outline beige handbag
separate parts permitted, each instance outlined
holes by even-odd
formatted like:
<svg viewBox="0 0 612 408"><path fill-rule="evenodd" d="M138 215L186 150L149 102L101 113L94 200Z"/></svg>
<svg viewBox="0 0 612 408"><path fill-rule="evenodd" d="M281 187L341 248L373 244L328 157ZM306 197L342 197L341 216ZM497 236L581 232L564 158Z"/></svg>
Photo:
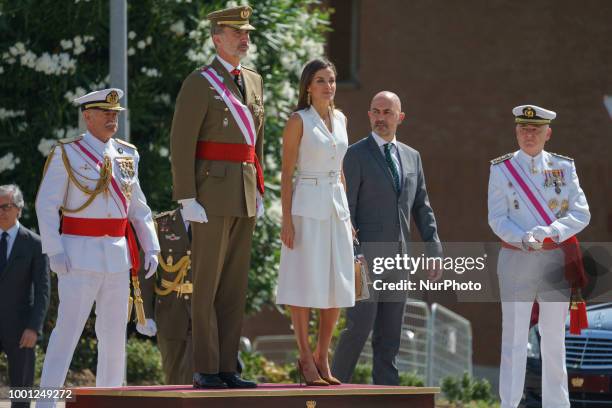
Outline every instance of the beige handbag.
<svg viewBox="0 0 612 408"><path fill-rule="evenodd" d="M354 262L355 284L355 301L359 301L367 299L371 296L369 294L368 283L368 273L367 262L363 254L358 254L357 247L359 243L355 238L354 255Z"/></svg>

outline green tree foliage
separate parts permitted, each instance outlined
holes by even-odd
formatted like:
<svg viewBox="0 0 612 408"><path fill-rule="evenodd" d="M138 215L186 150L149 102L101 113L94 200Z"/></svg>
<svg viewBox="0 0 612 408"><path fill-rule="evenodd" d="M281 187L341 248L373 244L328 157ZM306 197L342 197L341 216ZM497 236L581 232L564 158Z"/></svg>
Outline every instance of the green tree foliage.
<svg viewBox="0 0 612 408"><path fill-rule="evenodd" d="M37 227L33 204L45 159L56 139L78 135L78 110L70 101L92 90L109 86L109 2L105 0L52 1L48 0L0 0L0 184L18 183L24 192L27 206L22 218L24 225ZM183 79L193 70L209 62L214 52L205 15L214 9L235 5L239 2L174 0L141 0L128 2L128 96L131 142L138 146L140 155L140 182L152 209L160 211L172 208L169 138L175 99ZM264 78L265 88L266 131L265 135L266 217L258 220L254 238L252 267L250 275L247 312L253 312L272 300L280 249L279 230L280 205L279 197L280 147L282 127L296 102L299 75L305 62L323 54L323 41L329 18L328 12L321 8L318 0L252 0L254 14L250 20L258 29L252 33L253 49L244 65L256 67Z"/></svg>

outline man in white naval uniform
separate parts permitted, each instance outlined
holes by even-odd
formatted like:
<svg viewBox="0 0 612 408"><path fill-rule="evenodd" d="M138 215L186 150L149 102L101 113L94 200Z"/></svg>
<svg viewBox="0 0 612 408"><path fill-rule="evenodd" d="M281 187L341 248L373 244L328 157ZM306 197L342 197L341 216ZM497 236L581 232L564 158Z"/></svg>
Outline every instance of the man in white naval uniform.
<svg viewBox="0 0 612 408"><path fill-rule="evenodd" d="M95 329L98 342L98 356L96 386L103 387L122 386L125 368L125 342L130 286L130 268L137 266L138 248L134 248L135 240L129 225L133 226L145 254L144 265L148 271L156 271L159 247L151 212L139 184L138 175L139 156L135 146L112 137L117 130L119 111L123 110L118 101L124 94L120 89L105 89L88 94L75 100L80 106L87 128L85 135L69 140L61 140L53 149L47 161L36 201L36 209L41 235L43 252L49 256L51 268L58 276L59 303L57 320L48 345L41 378L41 388L62 387L76 346L94 301L96 305ZM40 401L38 405L52 404Z"/></svg>
<svg viewBox="0 0 612 408"><path fill-rule="evenodd" d="M567 264L564 257L563 243L575 240L574 236L588 225L590 218L588 203L579 183L574 163L571 158L544 151L544 146L551 136L550 121L556 117L556 113L533 105L522 105L513 109L516 125L516 136L520 150L500 157L491 161L488 195L488 222L493 231L502 241L498 264L498 273L502 306L502 341L500 379L501 408L516 408L522 398L525 378L528 336L532 305L536 299L539 303L539 331L541 336L542 374L542 403L544 408L559 408L570 407L565 359L565 326L569 303L569 285L564 279L564 268Z"/></svg>

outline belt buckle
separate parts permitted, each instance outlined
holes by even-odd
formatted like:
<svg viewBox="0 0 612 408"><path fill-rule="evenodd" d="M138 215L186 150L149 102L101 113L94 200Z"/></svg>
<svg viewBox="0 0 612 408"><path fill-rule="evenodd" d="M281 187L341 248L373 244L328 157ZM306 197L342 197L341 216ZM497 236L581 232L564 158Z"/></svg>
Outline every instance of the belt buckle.
<svg viewBox="0 0 612 408"><path fill-rule="evenodd" d="M181 292L184 293L193 293L193 285L190 281L190 283L183 283L181 286Z"/></svg>

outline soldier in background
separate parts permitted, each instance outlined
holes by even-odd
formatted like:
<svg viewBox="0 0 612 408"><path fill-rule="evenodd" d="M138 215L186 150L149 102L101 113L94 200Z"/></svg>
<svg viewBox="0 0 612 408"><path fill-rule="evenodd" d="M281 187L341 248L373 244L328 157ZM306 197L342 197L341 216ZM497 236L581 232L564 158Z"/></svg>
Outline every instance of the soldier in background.
<svg viewBox="0 0 612 408"><path fill-rule="evenodd" d="M137 324L137 332L147 336L157 336L157 343L161 353L166 384L191 384L193 373L193 360L191 310L191 298L193 290L190 255L191 255L191 230L189 221L184 220L179 208L161 213L154 217L157 234L161 248L157 278L144 280L142 286L145 313L147 317L145 325ZM145 271L141 268L140 275L144 275Z"/></svg>

